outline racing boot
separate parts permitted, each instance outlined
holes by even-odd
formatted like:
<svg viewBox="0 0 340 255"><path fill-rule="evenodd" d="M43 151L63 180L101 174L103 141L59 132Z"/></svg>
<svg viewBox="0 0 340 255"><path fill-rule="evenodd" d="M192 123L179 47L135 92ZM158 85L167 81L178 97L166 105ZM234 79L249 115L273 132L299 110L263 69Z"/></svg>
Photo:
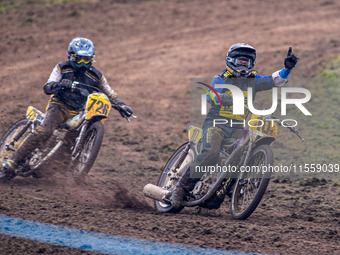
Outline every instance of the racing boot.
<svg viewBox="0 0 340 255"><path fill-rule="evenodd" d="M15 175L15 170L17 167L17 165L13 160L9 159L2 165L2 168L0 172L0 179L5 177L10 178L14 177Z"/></svg>
<svg viewBox="0 0 340 255"><path fill-rule="evenodd" d="M178 182L175 187L173 191L170 199L171 203L174 208L180 208L182 205L183 200L185 196L188 192L180 183L181 182Z"/></svg>

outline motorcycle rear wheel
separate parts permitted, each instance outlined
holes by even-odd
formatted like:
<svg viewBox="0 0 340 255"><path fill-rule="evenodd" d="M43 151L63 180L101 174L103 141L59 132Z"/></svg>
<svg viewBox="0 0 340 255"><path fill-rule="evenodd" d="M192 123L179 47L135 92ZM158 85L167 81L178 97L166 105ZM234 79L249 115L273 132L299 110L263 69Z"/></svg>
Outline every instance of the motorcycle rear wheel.
<svg viewBox="0 0 340 255"><path fill-rule="evenodd" d="M13 155L15 151L21 144L26 138L28 136L29 132L26 131L26 133L20 137L18 141L14 143L13 150L7 150L5 147L6 144L12 142L13 139L23 127L27 124L28 120L29 119L23 119L19 120L15 123L7 130L3 136L0 141L0 166L8 159L10 159Z"/></svg>
<svg viewBox="0 0 340 255"><path fill-rule="evenodd" d="M83 180L88 173L92 167L95 161L101 146L104 134L104 129L103 125L99 120L90 126L86 132L84 142L80 152L77 156L72 158L72 169L74 177L79 180Z"/></svg>
<svg viewBox="0 0 340 255"><path fill-rule="evenodd" d="M176 161L180 156L184 149L187 145L189 143L185 143L182 145L175 151L167 162L163 169L162 173L158 181L157 185L161 187L165 185L168 180L168 176L167 175L172 166L174 165ZM155 200L154 202L156 210L163 213L179 213L184 207L175 208L170 204L158 201Z"/></svg>
<svg viewBox="0 0 340 255"><path fill-rule="evenodd" d="M245 177L241 179L237 179L233 192L231 202L231 214L234 219L240 220L244 220L248 218L255 210L259 204L267 188L268 184L270 180L270 173L266 172L267 173L257 173L256 176L251 176ZM274 159L273 153L269 145L261 145L253 151L249 160L246 166L266 166L273 165Z"/></svg>

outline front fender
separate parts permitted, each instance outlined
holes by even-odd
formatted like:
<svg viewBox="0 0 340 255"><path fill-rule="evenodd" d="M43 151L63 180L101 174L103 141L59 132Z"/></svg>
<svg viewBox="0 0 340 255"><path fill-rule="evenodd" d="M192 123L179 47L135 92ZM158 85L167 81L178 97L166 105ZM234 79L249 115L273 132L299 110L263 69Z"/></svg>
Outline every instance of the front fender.
<svg viewBox="0 0 340 255"><path fill-rule="evenodd" d="M275 141L275 138L273 137L265 137L261 138L255 142L255 145L258 146L265 144L269 145Z"/></svg>

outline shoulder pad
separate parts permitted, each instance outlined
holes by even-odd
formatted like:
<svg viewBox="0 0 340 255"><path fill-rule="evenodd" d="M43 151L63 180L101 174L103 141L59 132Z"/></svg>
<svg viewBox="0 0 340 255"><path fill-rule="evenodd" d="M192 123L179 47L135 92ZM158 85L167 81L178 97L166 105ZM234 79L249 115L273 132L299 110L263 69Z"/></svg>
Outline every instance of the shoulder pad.
<svg viewBox="0 0 340 255"><path fill-rule="evenodd" d="M66 71L68 71L72 70L72 68L68 60L66 61L60 62L58 65L62 74L63 73Z"/></svg>
<svg viewBox="0 0 340 255"><path fill-rule="evenodd" d="M230 71L226 70L219 76L222 78L228 78L232 76L232 73Z"/></svg>
<svg viewBox="0 0 340 255"><path fill-rule="evenodd" d="M103 76L101 72L97 69L95 67L91 66L87 72L91 77L93 77L100 82L101 81Z"/></svg>
<svg viewBox="0 0 340 255"><path fill-rule="evenodd" d="M253 71L249 73L248 77L255 77L257 75L257 71L255 70L253 70Z"/></svg>

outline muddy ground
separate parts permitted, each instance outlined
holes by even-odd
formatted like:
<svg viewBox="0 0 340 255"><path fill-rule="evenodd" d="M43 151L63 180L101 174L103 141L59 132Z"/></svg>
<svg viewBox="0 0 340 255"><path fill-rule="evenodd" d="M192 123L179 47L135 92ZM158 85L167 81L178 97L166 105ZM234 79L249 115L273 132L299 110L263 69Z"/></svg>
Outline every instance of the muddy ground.
<svg viewBox="0 0 340 255"><path fill-rule="evenodd" d="M55 64L66 59L67 44L73 37L80 36L91 38L96 46L96 66L104 73L111 85L134 110L139 118L128 123L115 112L111 113L109 120L105 124L105 137L100 154L85 184L77 185L60 169L50 178L37 179L29 178L17 178L10 182L0 185L0 214L48 223L116 235L205 247L275 254L339 254L340 194L338 181L334 179L276 180L271 182L261 205L249 219L241 222L231 219L228 200L218 211L187 209L176 215L158 213L153 209L151 201L142 196L142 187L149 182L156 182L162 167L173 151L187 139L186 129L189 124L189 78L211 77L223 71L227 47L236 42L246 42L255 46L258 54L257 69L261 74L267 74L282 68L284 56L290 45L301 58L291 76L296 77L313 77L330 57L340 53L340 3L332 0L286 1L253 0L246 2L224 1L42 1L26 1L9 9L11 1L5 1L0 16L0 51L2 59L0 78L0 131L1 135L17 119L23 117L27 106L31 104L43 110L49 98L43 94L42 88ZM0 235L0 254L94 254L89 252L56 246ZM276 150L276 158L283 161L281 152ZM290 152L284 151L285 158Z"/></svg>

